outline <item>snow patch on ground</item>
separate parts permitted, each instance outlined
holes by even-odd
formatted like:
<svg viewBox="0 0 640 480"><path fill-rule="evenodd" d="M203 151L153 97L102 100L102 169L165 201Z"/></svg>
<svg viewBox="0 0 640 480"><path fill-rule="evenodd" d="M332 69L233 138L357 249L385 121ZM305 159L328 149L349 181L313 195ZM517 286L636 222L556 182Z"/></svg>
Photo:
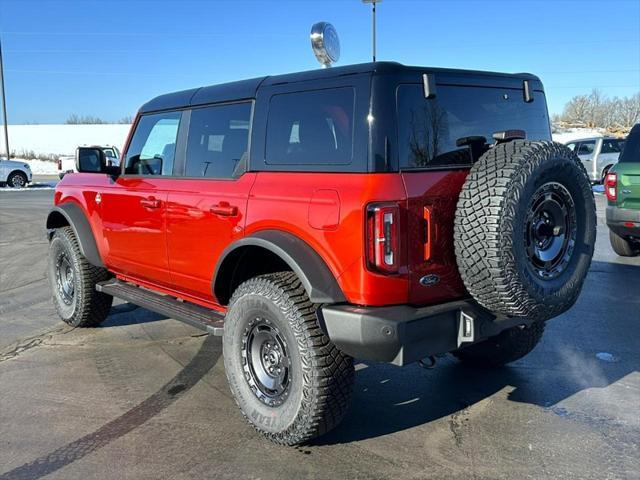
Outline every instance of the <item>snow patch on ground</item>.
<svg viewBox="0 0 640 480"><path fill-rule="evenodd" d="M569 128L567 129L559 129L555 132L552 135L553 140L560 143L567 143L571 141L580 139L598 137L602 137L605 135L604 130L600 129L582 128Z"/></svg>
<svg viewBox="0 0 640 480"><path fill-rule="evenodd" d="M34 159L11 159L13 160L23 162L29 165L33 174L36 175L58 175L57 163L54 161L49 161Z"/></svg>

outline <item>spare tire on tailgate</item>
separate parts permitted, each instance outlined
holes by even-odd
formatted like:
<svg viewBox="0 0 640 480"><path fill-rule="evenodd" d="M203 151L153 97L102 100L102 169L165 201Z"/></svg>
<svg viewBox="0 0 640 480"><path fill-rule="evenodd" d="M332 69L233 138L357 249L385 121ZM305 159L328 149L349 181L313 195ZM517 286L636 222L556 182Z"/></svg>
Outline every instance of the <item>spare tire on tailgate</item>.
<svg viewBox="0 0 640 480"><path fill-rule="evenodd" d="M580 292L593 255L596 233L595 203L588 176L578 157L566 147L558 143L515 140L489 149L472 168L463 186L457 206L454 231L455 253L460 274L468 291L477 302L497 315L545 321L568 310L575 302Z"/></svg>

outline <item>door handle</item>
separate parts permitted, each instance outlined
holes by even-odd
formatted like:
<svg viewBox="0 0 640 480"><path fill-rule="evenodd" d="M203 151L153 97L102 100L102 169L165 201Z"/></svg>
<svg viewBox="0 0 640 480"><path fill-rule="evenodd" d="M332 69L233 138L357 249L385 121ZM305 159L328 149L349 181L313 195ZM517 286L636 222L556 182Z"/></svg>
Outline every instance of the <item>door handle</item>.
<svg viewBox="0 0 640 480"><path fill-rule="evenodd" d="M230 205L226 202L222 202L219 204L213 205L210 209L210 213L221 216L235 216L238 214L238 210L237 206Z"/></svg>
<svg viewBox="0 0 640 480"><path fill-rule="evenodd" d="M161 203L161 201L152 197L148 197L150 198L144 198L140 200L140 205L144 207L145 208L152 209L156 209L160 207Z"/></svg>

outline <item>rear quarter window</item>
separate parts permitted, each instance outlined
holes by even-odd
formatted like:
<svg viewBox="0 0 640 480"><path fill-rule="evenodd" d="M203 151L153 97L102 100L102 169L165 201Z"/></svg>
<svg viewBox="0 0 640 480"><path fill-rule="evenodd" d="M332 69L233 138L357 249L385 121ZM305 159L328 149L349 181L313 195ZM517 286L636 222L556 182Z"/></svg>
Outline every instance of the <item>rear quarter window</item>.
<svg viewBox="0 0 640 480"><path fill-rule="evenodd" d="M351 163L353 155L353 144L355 97L355 91L351 86L332 89L307 91L274 95L270 101L266 137L265 158L266 164L279 165L346 165Z"/></svg>
<svg viewBox="0 0 640 480"><path fill-rule="evenodd" d="M631 163L633 162L640 163L640 124L633 127L624 144L619 160L620 163Z"/></svg>
<svg viewBox="0 0 640 480"><path fill-rule="evenodd" d="M397 92L397 106L400 164L402 169L419 168L438 168L456 166L470 166L485 149L462 145L467 137L484 137L487 145L494 142L492 135L497 132L516 129L525 131L528 140L551 140L550 129L544 93L534 91L534 101L530 103L524 102L521 90L496 88L457 86L438 86L437 95L434 99L425 99L422 85L399 85Z"/></svg>

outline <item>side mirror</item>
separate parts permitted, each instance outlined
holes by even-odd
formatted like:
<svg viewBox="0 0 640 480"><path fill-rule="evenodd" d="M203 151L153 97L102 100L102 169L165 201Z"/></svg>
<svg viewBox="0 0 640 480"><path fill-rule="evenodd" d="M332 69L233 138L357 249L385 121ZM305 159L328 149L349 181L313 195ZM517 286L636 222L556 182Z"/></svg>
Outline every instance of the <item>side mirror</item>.
<svg viewBox="0 0 640 480"><path fill-rule="evenodd" d="M76 151L76 168L78 172L87 173L106 173L112 175L118 175L120 170L119 167L111 166L107 163L107 158L102 149L89 147L78 147Z"/></svg>

